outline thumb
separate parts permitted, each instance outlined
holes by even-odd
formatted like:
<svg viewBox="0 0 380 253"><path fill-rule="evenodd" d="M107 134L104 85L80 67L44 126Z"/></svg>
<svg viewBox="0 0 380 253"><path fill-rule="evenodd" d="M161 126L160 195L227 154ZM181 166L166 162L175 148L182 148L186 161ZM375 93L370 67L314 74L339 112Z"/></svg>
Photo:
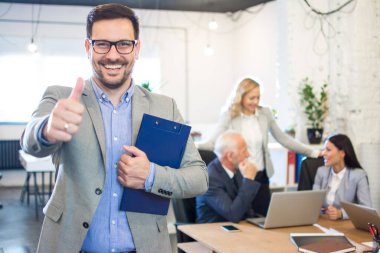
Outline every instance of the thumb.
<svg viewBox="0 0 380 253"><path fill-rule="evenodd" d="M69 97L69 99L70 99L74 100L78 102L83 92L84 88L83 79L79 77L77 80L76 84L71 93Z"/></svg>
<svg viewBox="0 0 380 253"><path fill-rule="evenodd" d="M136 147L134 146L127 146L125 145L123 146L124 150L125 150L130 153L134 156L137 157L146 157L146 156L145 152L144 152Z"/></svg>

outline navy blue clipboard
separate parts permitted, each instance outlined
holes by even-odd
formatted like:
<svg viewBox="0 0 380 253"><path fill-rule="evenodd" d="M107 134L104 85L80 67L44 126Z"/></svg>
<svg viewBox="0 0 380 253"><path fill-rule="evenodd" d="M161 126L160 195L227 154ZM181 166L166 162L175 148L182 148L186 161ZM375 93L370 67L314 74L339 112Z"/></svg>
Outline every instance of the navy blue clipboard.
<svg viewBox="0 0 380 253"><path fill-rule="evenodd" d="M149 160L150 161L161 166L167 166L173 168L179 168L184 154L191 127L183 124L168 120L144 113L135 146L146 153ZM125 211L163 215L167 215L170 199L154 194L146 192L142 190L133 189L125 187L123 193L120 206L120 211Z"/></svg>

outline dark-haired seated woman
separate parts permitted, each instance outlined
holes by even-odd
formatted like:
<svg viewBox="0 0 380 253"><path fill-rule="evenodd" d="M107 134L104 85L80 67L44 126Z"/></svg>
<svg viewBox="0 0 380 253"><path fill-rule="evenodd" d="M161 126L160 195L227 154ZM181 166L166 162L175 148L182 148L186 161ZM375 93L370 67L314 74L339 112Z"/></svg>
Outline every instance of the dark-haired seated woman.
<svg viewBox="0 0 380 253"><path fill-rule="evenodd" d="M366 173L358 161L352 144L350 140L346 135L339 134L329 136L325 142L324 147L323 154L325 166L318 168L313 186L313 190L323 189L327 189L327 194L323 206L329 219L333 220L342 219L347 219L348 217L346 213L341 207L340 202L345 201L359 204L367 206L371 206L371 201L369 187L368 178Z"/></svg>

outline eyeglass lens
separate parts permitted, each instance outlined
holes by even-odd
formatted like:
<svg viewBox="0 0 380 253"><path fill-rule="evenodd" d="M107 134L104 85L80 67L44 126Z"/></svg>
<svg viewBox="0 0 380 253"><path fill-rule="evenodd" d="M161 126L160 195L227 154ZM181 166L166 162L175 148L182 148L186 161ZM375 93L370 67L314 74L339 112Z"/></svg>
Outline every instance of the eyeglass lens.
<svg viewBox="0 0 380 253"><path fill-rule="evenodd" d="M114 42L107 41L103 40L93 40L92 42L93 48L96 53L105 54L109 52L113 44L114 45L115 45L117 52L121 54L128 54L132 52L134 48L134 46L136 42L132 40L125 40Z"/></svg>

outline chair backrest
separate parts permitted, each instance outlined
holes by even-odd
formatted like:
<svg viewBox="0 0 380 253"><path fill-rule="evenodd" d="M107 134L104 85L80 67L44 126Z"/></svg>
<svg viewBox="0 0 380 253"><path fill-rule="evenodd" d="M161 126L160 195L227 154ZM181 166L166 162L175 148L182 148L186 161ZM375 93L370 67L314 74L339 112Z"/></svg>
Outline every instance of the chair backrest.
<svg viewBox="0 0 380 253"><path fill-rule="evenodd" d="M324 165L324 163L323 158L309 158L307 157L302 160L301 165L299 181L297 190L312 190L313 185L314 183L314 179L318 168Z"/></svg>
<svg viewBox="0 0 380 253"><path fill-rule="evenodd" d="M200 149L198 150L200 155L202 159L205 163L207 165L213 160L216 158L216 154L212 151L208 150L204 150Z"/></svg>
<svg viewBox="0 0 380 253"><path fill-rule="evenodd" d="M195 198L189 198L185 199L172 199L174 213L176 218L176 222L179 223L195 223L196 221L196 207ZM216 157L215 153L213 151L205 150L199 150L200 155L203 161L208 165L211 161L215 159Z"/></svg>

